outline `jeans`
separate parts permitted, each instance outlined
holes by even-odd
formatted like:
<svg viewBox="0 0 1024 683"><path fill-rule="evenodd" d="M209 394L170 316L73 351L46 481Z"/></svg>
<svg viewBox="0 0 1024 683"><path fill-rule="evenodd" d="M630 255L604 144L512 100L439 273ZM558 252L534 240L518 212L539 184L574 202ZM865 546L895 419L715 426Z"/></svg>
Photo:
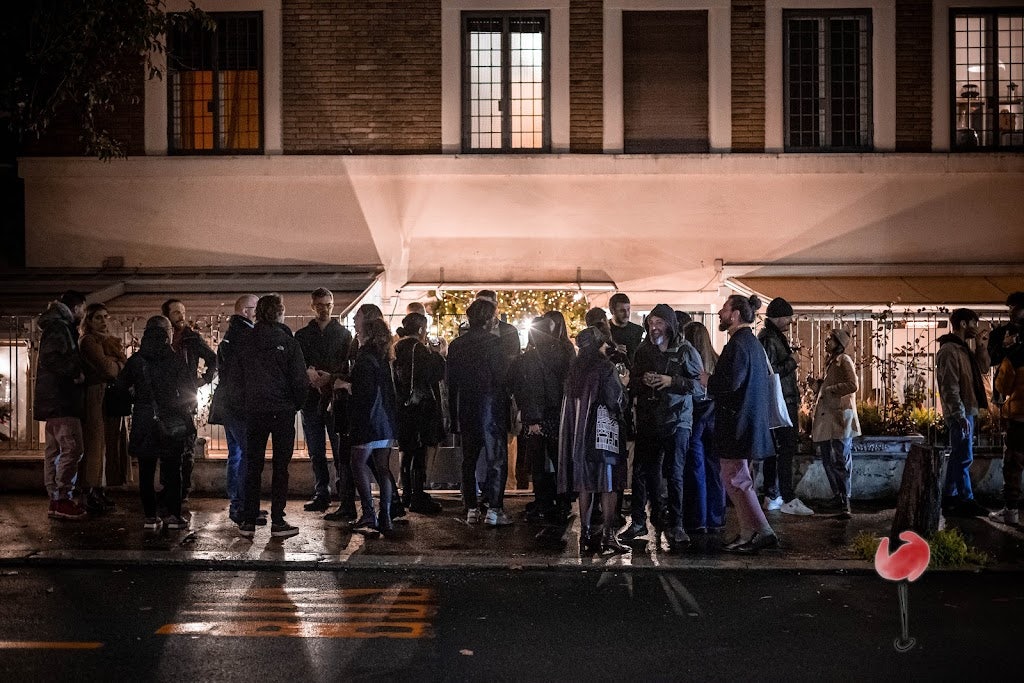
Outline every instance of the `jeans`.
<svg viewBox="0 0 1024 683"><path fill-rule="evenodd" d="M244 506L244 500L246 469L246 464L244 456L244 448L246 437L245 421L237 417L225 418L223 426L227 444L228 455L226 467L226 492L229 499L229 516L242 516Z"/></svg>
<svg viewBox="0 0 1024 683"><path fill-rule="evenodd" d="M814 443L822 460L823 467L831 489L834 495L841 495L850 500L852 492L852 436L845 439L835 439Z"/></svg>
<svg viewBox="0 0 1024 683"><path fill-rule="evenodd" d="M327 440L330 440L331 448L337 470L338 455L340 450L338 434L328 429L320 409L316 407L301 410L301 417L307 452L312 466L314 481L314 497L330 499L330 476L327 463Z"/></svg>
<svg viewBox="0 0 1024 683"><path fill-rule="evenodd" d="M966 436L955 423L951 424L949 429L951 450L948 462L944 490L944 497L953 498L964 501L973 499L973 493L970 479L969 470L973 460L973 439L975 420L974 416L967 416L968 429Z"/></svg>
<svg viewBox="0 0 1024 683"><path fill-rule="evenodd" d="M691 427L679 427L671 434L662 438L652 437L642 433L638 435L635 448L633 476L632 520L635 525L646 525L646 508L649 499L651 510L651 519L655 528L662 528L661 509L659 494L662 476L667 480L668 500L668 529L683 525L682 511L684 498L683 483L683 471L690 440Z"/></svg>
<svg viewBox="0 0 1024 683"><path fill-rule="evenodd" d="M160 472L164 487L161 493L161 497L167 513L171 517L181 517L181 455L158 457L138 457L139 469L139 490L143 509L144 517L153 518L157 516L157 499L154 483L158 461L160 465Z"/></svg>
<svg viewBox="0 0 1024 683"><path fill-rule="evenodd" d="M716 529L724 526L725 520L726 492L722 483L719 460L713 446L714 424L714 412L712 407L694 406L694 422L683 472L684 478L684 528L689 529Z"/></svg>
<svg viewBox="0 0 1024 683"><path fill-rule="evenodd" d="M763 480L764 494L774 499L781 496L784 502L789 502L795 498L793 482L793 460L796 453L798 441L797 435L798 411L797 407L787 407L793 427L784 427L772 430L773 439L776 447L777 456L766 458L763 462Z"/></svg>
<svg viewBox="0 0 1024 683"><path fill-rule="evenodd" d="M58 417L45 420L44 483L51 500L68 497L76 484L79 463L84 453L84 442L81 421L78 417Z"/></svg>
<svg viewBox="0 0 1024 683"><path fill-rule="evenodd" d="M283 523L288 490L288 466L293 454L295 435L294 412L276 413L251 413L246 416L246 445L244 451L246 462L246 483L244 499L244 523L254 524L258 515L261 493L262 474L265 463L267 439L272 436L272 465L273 469L271 499L271 519L274 524Z"/></svg>
<svg viewBox="0 0 1024 683"><path fill-rule="evenodd" d="M484 500L491 509L502 509L508 471L507 435L503 433L496 435L489 433L474 433L466 431L462 433L462 496L466 510L478 508L477 483L477 466L479 462L484 475L480 487Z"/></svg>
<svg viewBox="0 0 1024 683"><path fill-rule="evenodd" d="M1014 509L1019 507L1022 499L1021 490L1021 476L1024 471L1024 422L1018 421L1009 421L1006 432L1003 463L1004 493L1005 508Z"/></svg>
<svg viewBox="0 0 1024 683"><path fill-rule="evenodd" d="M351 454L351 465L361 504L362 518L376 520L378 516L374 513L371 487L372 479L376 479L380 492L380 509L382 515L389 515L392 498L394 491L392 484L393 477L389 475L391 447L371 449L363 445L352 447Z"/></svg>

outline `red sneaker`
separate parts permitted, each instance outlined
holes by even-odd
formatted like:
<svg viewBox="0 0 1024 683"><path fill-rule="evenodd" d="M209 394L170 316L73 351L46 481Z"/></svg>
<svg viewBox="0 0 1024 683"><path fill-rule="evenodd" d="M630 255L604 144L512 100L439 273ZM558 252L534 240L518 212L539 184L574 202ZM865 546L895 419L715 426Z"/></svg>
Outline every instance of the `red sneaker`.
<svg viewBox="0 0 1024 683"><path fill-rule="evenodd" d="M86 516L86 511L74 502L68 499L61 499L56 502L54 513L55 517L66 519L80 519Z"/></svg>

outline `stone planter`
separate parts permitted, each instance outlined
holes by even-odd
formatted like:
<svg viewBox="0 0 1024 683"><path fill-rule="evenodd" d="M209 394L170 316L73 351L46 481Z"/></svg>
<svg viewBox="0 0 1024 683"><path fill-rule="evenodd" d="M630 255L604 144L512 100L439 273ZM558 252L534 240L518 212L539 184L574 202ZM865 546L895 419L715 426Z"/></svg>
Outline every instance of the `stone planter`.
<svg viewBox="0 0 1024 683"><path fill-rule="evenodd" d="M853 459L852 490L854 499L895 499L901 480L905 460L913 443L924 443L925 437L918 435L906 436L862 436L853 438L852 451ZM808 500L825 500L832 498L832 492L820 460L816 456L810 443L804 443L794 465L797 480L795 492L798 497Z"/></svg>

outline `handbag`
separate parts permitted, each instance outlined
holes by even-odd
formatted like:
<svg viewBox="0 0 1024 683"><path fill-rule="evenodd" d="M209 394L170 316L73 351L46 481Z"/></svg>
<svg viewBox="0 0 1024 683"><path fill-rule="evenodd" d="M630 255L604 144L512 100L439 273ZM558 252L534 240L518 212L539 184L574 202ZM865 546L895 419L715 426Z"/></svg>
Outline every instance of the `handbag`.
<svg viewBox="0 0 1024 683"><path fill-rule="evenodd" d="M766 351L762 348L768 369L769 377L768 402L768 420L770 429L776 429L793 426L784 398L781 382L781 377L774 371Z"/></svg>
<svg viewBox="0 0 1024 683"><path fill-rule="evenodd" d="M194 426L191 422L191 417L179 414L161 415L160 411L149 375L147 362L142 363L143 374L151 399L154 423L156 428L158 438L162 443L176 447L185 443Z"/></svg>
<svg viewBox="0 0 1024 683"><path fill-rule="evenodd" d="M103 415L110 417L116 417L127 416L131 414L133 399L130 393L127 389L121 388L115 382L111 381L105 385L103 401Z"/></svg>
<svg viewBox="0 0 1024 683"><path fill-rule="evenodd" d="M415 385L415 359L417 343L412 346L412 358L410 380L410 391L409 395L402 405L405 407L415 407L425 402L427 397L425 392L420 388Z"/></svg>

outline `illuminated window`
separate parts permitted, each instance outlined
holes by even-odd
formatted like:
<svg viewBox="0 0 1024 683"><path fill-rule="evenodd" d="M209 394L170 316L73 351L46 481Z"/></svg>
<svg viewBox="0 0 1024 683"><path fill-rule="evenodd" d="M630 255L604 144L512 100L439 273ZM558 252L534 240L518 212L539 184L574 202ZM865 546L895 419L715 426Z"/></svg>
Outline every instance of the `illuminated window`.
<svg viewBox="0 0 1024 683"><path fill-rule="evenodd" d="M548 18L546 14L468 14L463 14L463 147L465 151L547 151L550 147L548 58Z"/></svg>
<svg viewBox="0 0 1024 683"><path fill-rule="evenodd" d="M951 79L952 117L952 146L958 150L1013 148L1024 148L1024 110L1021 105L1024 92L1024 11L1017 9L1001 11L955 10L950 23L954 50Z"/></svg>
<svg viewBox="0 0 1024 683"><path fill-rule="evenodd" d="M820 12L786 11L784 17L785 143L787 150L861 151L870 149L872 144L871 115L871 17L868 11L842 12Z"/></svg>
<svg viewBox="0 0 1024 683"><path fill-rule="evenodd" d="M168 37L169 151L173 153L257 153L262 151L262 13L210 13L217 29L209 32L195 25L174 29Z"/></svg>

